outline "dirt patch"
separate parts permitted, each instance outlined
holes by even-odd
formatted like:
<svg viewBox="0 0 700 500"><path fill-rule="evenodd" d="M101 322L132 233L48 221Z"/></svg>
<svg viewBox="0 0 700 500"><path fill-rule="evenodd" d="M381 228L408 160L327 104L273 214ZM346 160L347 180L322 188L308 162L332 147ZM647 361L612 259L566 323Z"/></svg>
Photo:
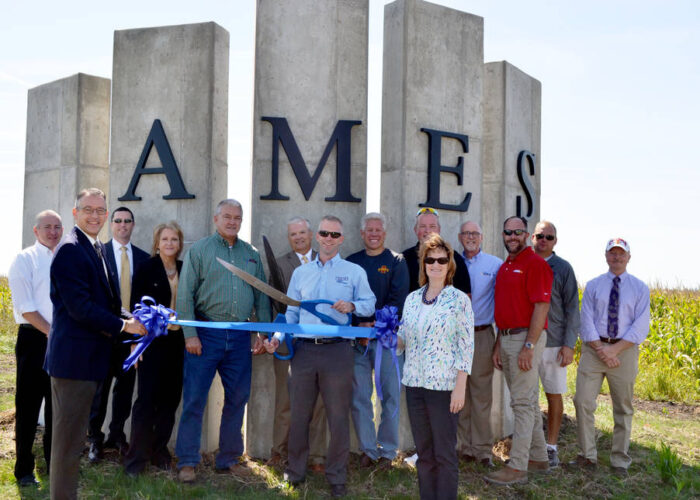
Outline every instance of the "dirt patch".
<svg viewBox="0 0 700 500"><path fill-rule="evenodd" d="M676 419L685 420L695 420L700 419L700 405L691 405L665 401L654 401L635 399L633 403L635 410L643 411ZM611 404L611 399L609 395L600 395L599 398L603 399Z"/></svg>

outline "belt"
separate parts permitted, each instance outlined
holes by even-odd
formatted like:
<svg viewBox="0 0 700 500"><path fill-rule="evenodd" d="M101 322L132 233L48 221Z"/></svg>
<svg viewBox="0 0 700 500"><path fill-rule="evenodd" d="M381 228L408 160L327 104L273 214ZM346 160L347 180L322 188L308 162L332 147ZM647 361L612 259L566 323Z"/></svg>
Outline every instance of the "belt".
<svg viewBox="0 0 700 500"><path fill-rule="evenodd" d="M491 327L493 325L489 324L484 324L486 325L478 325L474 327L474 330L475 332L485 330Z"/></svg>
<svg viewBox="0 0 700 500"><path fill-rule="evenodd" d="M325 344L334 344L347 341L351 339L339 338L297 338L296 340L298 341L320 345Z"/></svg>
<svg viewBox="0 0 700 500"><path fill-rule="evenodd" d="M502 336L513 335L521 333L526 333L530 329L526 328L507 328L509 329L505 329L499 330L499 332Z"/></svg>
<svg viewBox="0 0 700 500"><path fill-rule="evenodd" d="M600 337L600 341L610 344L614 344L620 341L622 339L616 338Z"/></svg>
<svg viewBox="0 0 700 500"><path fill-rule="evenodd" d="M22 323L18 325L18 327L23 329L37 332L41 333L43 336L43 333L32 325L28 323Z"/></svg>

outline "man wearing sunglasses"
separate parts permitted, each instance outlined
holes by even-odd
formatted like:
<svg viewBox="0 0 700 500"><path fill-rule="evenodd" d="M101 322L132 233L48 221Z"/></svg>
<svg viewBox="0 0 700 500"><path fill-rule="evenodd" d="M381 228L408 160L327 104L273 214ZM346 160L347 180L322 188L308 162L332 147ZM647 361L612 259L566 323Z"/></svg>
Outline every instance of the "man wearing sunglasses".
<svg viewBox="0 0 700 500"><path fill-rule="evenodd" d="M116 340L113 347L109 371L106 379L100 384L91 407L88 435L90 446L88 457L91 463L99 462L104 448L113 448L118 450L123 457L127 453L128 446L124 429L124 425L130 414L135 382L135 368L123 373L121 366L130 353L130 345ZM130 311L131 291L131 282L135 268L149 259L149 254L131 243L130 239L135 225L135 219L131 209L122 206L113 211L110 227L113 239L106 243L105 261L117 278L115 283L120 298L122 310ZM105 442L102 428L105 420L109 395L113 379L114 385L112 392L112 412L108 438Z"/></svg>
<svg viewBox="0 0 700 500"><path fill-rule="evenodd" d="M353 347L349 340L336 337L324 338L299 338L294 343L295 354L291 361L291 375L289 385L291 405L291 420L288 442L288 464L283 478L293 487L305 481L309 451L309 425L319 392L325 405L330 437L326 458L326 477L331 486L332 497L338 497L346 495L347 465L349 453L349 418L351 406L354 358ZM335 301L332 306L319 305L318 310L344 324L349 312L365 318L374 314L375 299L363 268L340 257L339 250L344 240L342 220L334 216L327 215L322 218L316 236L319 247L317 259L294 270L286 295L299 301L321 299ZM321 320L311 313L296 306L288 306L285 314L287 323L310 324L322 324ZM273 339L264 343L267 352L275 352L285 334L276 333Z"/></svg>
<svg viewBox="0 0 700 500"><path fill-rule="evenodd" d="M421 243L427 239L433 233L440 235L441 228L439 221L439 214L436 209L429 207L424 207L417 211L414 229L418 242L413 246L406 249L402 252L409 270L409 293L420 288L419 283L419 264L418 255ZM465 293L471 298L471 286L469 274L466 265L462 259L455 259L456 267L456 271L453 280L453 286Z"/></svg>
<svg viewBox="0 0 700 500"><path fill-rule="evenodd" d="M566 377L567 367L573 360L574 349L580 328L580 319L577 281L572 266L553 251L557 242L556 227L550 221L540 221L535 227L532 242L535 253L546 261L552 269L554 275L549 313L546 344L539 367L539 374L548 402L547 433L546 441L550 468L559 466L557 443L563 415L563 403L562 396L567 390Z"/></svg>
<svg viewBox="0 0 700 500"><path fill-rule="evenodd" d="M509 463L502 469L483 477L487 482L504 485L527 482L528 472L545 472L549 470L549 463L543 431L539 400L538 368L546 341L547 317L551 295L553 275L550 266L527 245L529 235L526 219L513 215L504 221L503 240L509 256L498 271L495 286L495 319L499 332L493 355L494 366L503 371L511 396L511 406L514 418L514 428Z"/></svg>

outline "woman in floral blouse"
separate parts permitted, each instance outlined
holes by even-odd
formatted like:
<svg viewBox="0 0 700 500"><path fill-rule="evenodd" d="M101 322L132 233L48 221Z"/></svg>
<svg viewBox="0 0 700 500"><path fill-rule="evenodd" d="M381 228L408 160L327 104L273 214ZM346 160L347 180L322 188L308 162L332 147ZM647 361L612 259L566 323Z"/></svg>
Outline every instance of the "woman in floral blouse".
<svg viewBox="0 0 700 500"><path fill-rule="evenodd" d="M403 322L398 333L398 347L406 352L402 382L406 387L407 408L418 457L416 464L421 498L457 499L458 481L458 460L456 449L458 414L464 405L467 377L471 370L473 354L473 314L469 297L451 285L456 268L453 250L449 244L435 233L421 245L419 282L422 287L407 296L403 312Z"/></svg>

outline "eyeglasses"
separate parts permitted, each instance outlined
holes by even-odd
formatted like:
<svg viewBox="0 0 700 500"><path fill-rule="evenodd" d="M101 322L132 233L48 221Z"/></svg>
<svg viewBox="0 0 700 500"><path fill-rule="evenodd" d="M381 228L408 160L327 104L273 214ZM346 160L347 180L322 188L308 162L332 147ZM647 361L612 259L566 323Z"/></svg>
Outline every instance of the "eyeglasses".
<svg viewBox="0 0 700 500"><path fill-rule="evenodd" d="M503 229L503 234L507 236L510 236L514 234L517 236L519 236L527 232L525 229L516 229L512 230L508 229Z"/></svg>
<svg viewBox="0 0 700 500"><path fill-rule="evenodd" d="M324 237L324 238L329 236L334 239L339 239L342 235L342 233L338 232L332 232L323 230L319 230L318 232L319 236Z"/></svg>
<svg viewBox="0 0 700 500"><path fill-rule="evenodd" d="M448 264L449 262L449 258L445 257L433 258L435 257L426 257L424 260L425 264L431 265L437 262L438 263L442 265Z"/></svg>
<svg viewBox="0 0 700 500"><path fill-rule="evenodd" d="M537 233L539 234L535 234L536 239L538 240L545 239L548 241L552 241L556 238L555 237L554 235L545 235L541 233Z"/></svg>
<svg viewBox="0 0 700 500"><path fill-rule="evenodd" d="M482 234L480 232L472 231L462 231L464 232L460 232L460 235L468 237L477 237Z"/></svg>
<svg viewBox="0 0 700 500"><path fill-rule="evenodd" d="M113 223L119 224L122 223L129 224L133 222L133 219L127 218L126 219L116 218L117 219L113 219Z"/></svg>
<svg viewBox="0 0 700 500"><path fill-rule="evenodd" d="M89 207L84 207L77 209L88 215L96 214L100 216L104 216L106 214L107 210L104 208L95 208L91 207L87 206Z"/></svg>
<svg viewBox="0 0 700 500"><path fill-rule="evenodd" d="M415 216L419 216L425 214L431 214L439 217L438 211L436 209L429 207L424 207L420 209L419 209Z"/></svg>

